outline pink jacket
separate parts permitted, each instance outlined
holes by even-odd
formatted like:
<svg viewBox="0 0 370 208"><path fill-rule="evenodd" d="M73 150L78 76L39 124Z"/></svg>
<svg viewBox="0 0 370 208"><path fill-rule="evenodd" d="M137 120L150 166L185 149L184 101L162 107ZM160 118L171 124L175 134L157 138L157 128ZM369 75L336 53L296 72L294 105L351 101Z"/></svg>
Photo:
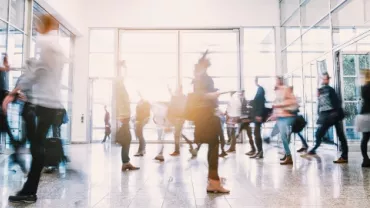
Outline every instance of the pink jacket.
<svg viewBox="0 0 370 208"><path fill-rule="evenodd" d="M273 118L274 117L287 117L296 116L293 112L298 110L299 106L291 88L286 86L279 86L277 90L276 91L276 98L274 104Z"/></svg>

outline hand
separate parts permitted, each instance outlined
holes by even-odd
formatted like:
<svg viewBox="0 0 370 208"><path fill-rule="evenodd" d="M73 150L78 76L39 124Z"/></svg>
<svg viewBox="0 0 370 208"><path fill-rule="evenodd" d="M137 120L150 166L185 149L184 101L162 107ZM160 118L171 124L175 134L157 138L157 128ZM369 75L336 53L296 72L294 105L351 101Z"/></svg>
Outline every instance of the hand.
<svg viewBox="0 0 370 208"><path fill-rule="evenodd" d="M14 101L15 97L14 95L9 95L7 96L6 96L2 104L2 108L5 115L7 112L8 104Z"/></svg>
<svg viewBox="0 0 370 208"><path fill-rule="evenodd" d="M258 122L262 122L262 117L258 116L254 118L256 119L255 120Z"/></svg>
<svg viewBox="0 0 370 208"><path fill-rule="evenodd" d="M27 97L21 92L19 92L18 95L18 99L24 102L28 101L27 100Z"/></svg>

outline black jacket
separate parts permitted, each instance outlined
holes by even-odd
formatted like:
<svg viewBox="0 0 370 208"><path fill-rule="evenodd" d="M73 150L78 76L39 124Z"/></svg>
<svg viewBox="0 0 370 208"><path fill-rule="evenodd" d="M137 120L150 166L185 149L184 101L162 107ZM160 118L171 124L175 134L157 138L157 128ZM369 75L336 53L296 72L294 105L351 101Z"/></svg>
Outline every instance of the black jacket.
<svg viewBox="0 0 370 208"><path fill-rule="evenodd" d="M265 101L266 103L265 95L265 91L263 87L259 86L258 87L257 92L252 102L253 116L254 117L263 117L265 108Z"/></svg>
<svg viewBox="0 0 370 208"><path fill-rule="evenodd" d="M363 103L360 114L369 114L370 112L370 83L369 83L367 84L363 86L362 85L361 92L361 96L363 100Z"/></svg>

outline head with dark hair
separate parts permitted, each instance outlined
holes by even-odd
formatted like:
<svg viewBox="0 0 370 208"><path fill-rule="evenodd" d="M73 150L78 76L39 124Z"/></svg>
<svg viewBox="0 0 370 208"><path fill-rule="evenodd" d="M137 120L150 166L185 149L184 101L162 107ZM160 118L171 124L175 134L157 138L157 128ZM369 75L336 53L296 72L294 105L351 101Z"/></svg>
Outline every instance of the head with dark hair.
<svg viewBox="0 0 370 208"><path fill-rule="evenodd" d="M328 85L330 82L330 78L331 78L328 73L323 73L321 76L321 81L322 85Z"/></svg>

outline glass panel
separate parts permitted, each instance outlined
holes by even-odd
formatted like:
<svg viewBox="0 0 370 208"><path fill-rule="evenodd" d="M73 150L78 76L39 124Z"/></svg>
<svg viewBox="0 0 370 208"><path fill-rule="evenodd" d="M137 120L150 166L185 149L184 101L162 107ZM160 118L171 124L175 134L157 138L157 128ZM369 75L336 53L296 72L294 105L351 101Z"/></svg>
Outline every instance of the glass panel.
<svg viewBox="0 0 370 208"><path fill-rule="evenodd" d="M10 27L9 29L8 44L8 50L9 62L12 67L17 68L21 68L23 63L23 33L13 27Z"/></svg>
<svg viewBox="0 0 370 208"><path fill-rule="evenodd" d="M8 20L8 12L9 6L8 8L9 2L9 0L0 0L0 17L4 19L4 20Z"/></svg>
<svg viewBox="0 0 370 208"><path fill-rule="evenodd" d="M144 53L141 54L137 53L125 53L121 55L121 59L126 61L127 71L126 75L129 77L172 77L176 76L177 72L177 59L178 59L176 54L152 53L154 54Z"/></svg>
<svg viewBox="0 0 370 208"><path fill-rule="evenodd" d="M345 103L345 109L344 109L347 114L346 118L345 119L345 125L348 126L353 126L354 124L354 119L358 112L357 107L357 103Z"/></svg>
<svg viewBox="0 0 370 208"><path fill-rule="evenodd" d="M92 77L113 77L116 64L115 63L114 54L96 53L92 53L94 54L90 54L89 65L89 76Z"/></svg>
<svg viewBox="0 0 370 208"><path fill-rule="evenodd" d="M281 23L285 22L285 20L289 18L292 14L293 12L297 10L300 4L299 0L284 0L280 2L281 19Z"/></svg>
<svg viewBox="0 0 370 208"><path fill-rule="evenodd" d="M10 23L14 24L16 26L20 29L23 30L24 26L24 22L25 6L25 0L11 0L10 13Z"/></svg>
<svg viewBox="0 0 370 208"><path fill-rule="evenodd" d="M356 75L355 66L355 55L343 55L343 75L346 76L352 76Z"/></svg>
<svg viewBox="0 0 370 208"><path fill-rule="evenodd" d="M369 69L370 67L370 62L369 58L370 58L368 54L364 55L359 55L359 68L360 70L365 69Z"/></svg>
<svg viewBox="0 0 370 208"><path fill-rule="evenodd" d="M330 14L329 13L329 2L328 0L322 1L324 0L310 0L303 4L301 8L301 18L303 31L307 29L311 26L315 24L326 15Z"/></svg>
<svg viewBox="0 0 370 208"><path fill-rule="evenodd" d="M333 36L333 41L335 46L342 44L356 36L368 30L370 23L364 21L365 16L364 13L365 9L364 8L364 1L358 0L354 1L348 1L348 3L343 4L340 8L336 9L332 14ZM345 50L357 50L354 46L353 49L347 48Z"/></svg>
<svg viewBox="0 0 370 208"><path fill-rule="evenodd" d="M336 6L345 1L348 1L346 0L330 0L331 5L331 9L335 8ZM369 0L364 0L367 1Z"/></svg>
<svg viewBox="0 0 370 208"><path fill-rule="evenodd" d="M283 57L286 57L287 64L286 64L288 73L293 71L296 70L302 66L302 62L301 45L301 40L299 39L296 41L285 50L282 52Z"/></svg>
<svg viewBox="0 0 370 208"><path fill-rule="evenodd" d="M270 28L260 28L258 29L244 29L244 76L274 76L276 72L275 69L275 40L274 29Z"/></svg>
<svg viewBox="0 0 370 208"><path fill-rule="evenodd" d="M214 52L237 52L237 32L231 31L211 31L213 32L205 31L191 31L187 32L181 32L181 52L203 52L207 49L209 49L211 53Z"/></svg>
<svg viewBox="0 0 370 208"><path fill-rule="evenodd" d="M102 30L91 30L90 33L90 52L98 52L102 53L111 52L113 53L115 48L115 37L114 39L115 34L115 30L106 30L100 29Z"/></svg>
<svg viewBox="0 0 370 208"><path fill-rule="evenodd" d="M178 35L176 31L120 31L120 51L123 53L176 53L177 51Z"/></svg>
<svg viewBox="0 0 370 208"><path fill-rule="evenodd" d="M4 53L6 52L7 42L7 34L8 28L6 23L2 21L0 21L0 53ZM1 62L2 64L2 60L0 60Z"/></svg>
<svg viewBox="0 0 370 208"><path fill-rule="evenodd" d="M151 102L170 102L170 94L168 88L174 90L176 87L176 78L157 78L153 79L150 77L141 77L139 78L126 78L125 83L131 102L138 102L140 99L139 93L144 98Z"/></svg>
<svg viewBox="0 0 370 208"><path fill-rule="evenodd" d="M237 74L238 65L238 61L236 53L212 53L208 55L209 60L210 58L211 65L207 71L207 73L211 76L236 76ZM193 77L193 72L194 66L198 61L202 54L198 53L183 53L181 57L181 63L183 71L182 72L183 76L188 77Z"/></svg>
<svg viewBox="0 0 370 208"><path fill-rule="evenodd" d="M308 32L303 35L302 40L303 62L303 64L314 60L321 56L326 52L331 50L332 46L331 41L331 37L330 22L328 17L310 29Z"/></svg>
<svg viewBox="0 0 370 208"><path fill-rule="evenodd" d="M343 84L344 86L344 100L347 101L353 101L357 99L356 82L356 78L352 77L345 77L343 78L344 82Z"/></svg>
<svg viewBox="0 0 370 208"><path fill-rule="evenodd" d="M211 64L210 68L208 70L208 74L211 76L225 76L232 77L237 76L238 61L237 50L238 50L237 43L237 32L233 31L186 31L181 33L180 61L180 67L182 71L182 76L187 78L193 77L193 72L194 66L205 50L209 49L210 54L207 56L210 58ZM238 85L236 84L231 87Z"/></svg>
<svg viewBox="0 0 370 208"><path fill-rule="evenodd" d="M287 45L289 45L294 41L301 35L300 22L300 14L298 11L293 14L293 16L283 25L282 30L283 28L282 39L285 40L285 44L284 42L282 43L283 47Z"/></svg>

